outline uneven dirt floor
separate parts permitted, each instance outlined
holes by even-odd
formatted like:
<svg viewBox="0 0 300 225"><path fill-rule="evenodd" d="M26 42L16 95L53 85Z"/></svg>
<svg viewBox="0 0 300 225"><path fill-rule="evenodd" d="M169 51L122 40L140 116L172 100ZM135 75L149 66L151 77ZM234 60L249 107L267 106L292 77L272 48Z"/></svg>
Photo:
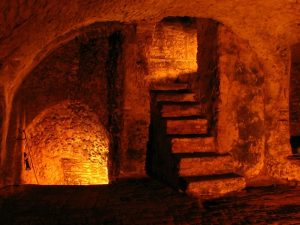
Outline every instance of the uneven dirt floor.
<svg viewBox="0 0 300 225"><path fill-rule="evenodd" d="M0 188L0 225L7 225L99 225L103 224L118 225L124 224L128 225L185 224L300 224L300 187L276 186L250 188L235 194L217 199L202 201L177 192L156 181L148 179L121 181L110 185L96 186L40 186L28 185Z"/></svg>

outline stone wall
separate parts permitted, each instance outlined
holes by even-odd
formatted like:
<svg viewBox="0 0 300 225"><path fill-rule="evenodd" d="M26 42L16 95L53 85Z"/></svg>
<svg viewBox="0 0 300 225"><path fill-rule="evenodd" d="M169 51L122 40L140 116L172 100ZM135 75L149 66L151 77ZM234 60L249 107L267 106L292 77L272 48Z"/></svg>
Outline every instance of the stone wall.
<svg viewBox="0 0 300 225"><path fill-rule="evenodd" d="M181 75L195 73L197 70L197 31L196 20L191 18L185 17L169 17L157 23L154 31L153 38L150 49L149 58L149 72L154 79L166 79L175 78Z"/></svg>
<svg viewBox="0 0 300 225"><path fill-rule="evenodd" d="M7 148L8 150L5 161L5 171L6 183L21 182L20 178L23 162L21 150L22 146L19 140L19 129L25 129L42 112L49 108L66 100L77 101L84 105L97 116L97 120L92 121L103 125L110 134L109 139L111 139L109 149L111 150L108 156L108 163L109 171L114 173L109 175L112 180L116 172L112 168L119 168L118 163L110 153L120 149L115 145L119 142L120 136L120 127L122 123L123 91L122 77L124 76L123 69L117 65L122 65L121 49L123 48L122 36L115 38L114 31L120 29L120 25L116 24L110 24L110 26L100 28L96 31L91 31L84 33L68 43L60 47L53 52L28 75L20 87L14 98L9 127L7 141ZM50 147L55 141L50 138L47 142ZM58 181L55 177L57 182L63 183L62 179ZM68 142L64 142L64 145L69 146ZM45 136L51 135L44 133Z"/></svg>
<svg viewBox="0 0 300 225"><path fill-rule="evenodd" d="M198 66L197 71L197 76L193 79L193 88L197 94L199 101L206 112L207 118L209 122L209 131L208 131L211 135L216 136L217 131L216 126L217 116L218 118L216 105L219 97L219 85L218 62L219 58L218 51L218 29L220 25L218 22L208 19L197 19L197 62Z"/></svg>
<svg viewBox="0 0 300 225"><path fill-rule="evenodd" d="M289 106L290 112L290 132L291 136L300 136L300 52L300 44L296 45L294 45L291 50L291 62L290 83L290 108Z"/></svg>
<svg viewBox="0 0 300 225"><path fill-rule="evenodd" d="M116 1L112 5L111 1L80 1L76 4L54 0L41 3L37 1L24 2L15 0L0 1L1 10L0 19L0 83L5 91L5 118L3 130L3 143L7 138L8 147L1 149L1 165L4 169L16 157L18 166L22 163L13 143L18 135L18 129L26 117L26 126L46 107L67 99L79 99L96 113L105 127L109 124L110 111L113 111L118 119L114 124L124 124L124 128L114 127L123 136L117 135L113 138L121 143L119 168L122 174L134 176L144 175L142 167L146 152L147 132L149 121L149 102L147 81L154 74L150 70L152 66L145 60L150 52L148 45L152 33L139 28L146 23L161 21L162 18L172 16L189 16L193 18L212 18L225 24L236 34L244 40L248 40L249 48L243 47L243 51L235 51L239 53L250 50L257 53L257 60L263 65L264 77L265 147L253 158L259 158L261 154L267 153L268 157L266 166L271 174L290 179L298 178L296 165L292 170L287 169L290 165L286 160L286 156L291 153L289 139L290 135L288 103L289 84L289 46L300 41L298 14L300 5L295 1L250 1L234 4L230 1L215 2L201 1L143 1L138 3L134 1ZM21 91L20 87L26 76L43 61L46 56L64 42L68 42L88 25L101 21L120 21L128 23L137 23L137 36L125 41L126 49L121 53L122 57L114 62L125 60L126 68L118 68L119 72L123 71L126 75L124 97L122 102L122 93L114 93L120 98L114 108L102 110L102 102L94 101L95 96L106 96L107 88L101 88L106 81L85 81L80 74L78 78L67 65L73 65L73 70L89 71L90 65L83 67L88 61L64 57L57 57L62 61L66 59L71 61L60 64L70 70L64 77L68 82L61 82L55 74L62 73L49 61L47 69L37 76L33 76L27 79L32 81L37 77L54 78L50 81L61 88L45 88L45 82L34 81L35 85L27 86L27 91ZM219 139L224 150L237 140L241 141L250 140L245 146L237 149L252 149L256 142L257 136L252 139L252 133L244 134L241 128L246 120L247 125L253 123L246 118L257 118L250 106L239 109L238 114L249 115L238 123L237 118L232 119L229 115L238 112L236 108L228 107L232 112L220 119L228 123L229 128L220 128L221 133L228 134ZM179 72L188 73L194 70L195 64L189 58L181 58L184 53L184 48L176 48L181 69ZM154 63L153 70L164 71L164 66L174 62L169 56L166 61L164 58L158 66ZM234 72L251 69L250 63L238 63ZM258 94L250 88L246 91L254 95L254 102L258 104L260 121L261 101L256 98ZM243 93L242 87L236 89L242 92L242 96L231 96L232 92L229 87L228 100L237 99L242 101ZM182 33L177 28L169 32L180 36L179 41L174 39L172 43L182 43ZM18 180L16 176L6 171L4 175L9 180ZM227 87L238 85L235 78L229 78ZM244 156L250 157L251 167L257 162L251 159L252 153ZM241 158L245 151L239 150L236 158ZM85 43L83 49L92 47L93 43ZM222 104L226 105L226 95L221 96ZM8 168L8 171L20 171L19 167ZM177 54L172 48L165 48L170 50L170 55ZM104 40L104 51L110 48ZM118 107L123 108L124 115L117 111ZM189 64L181 64L185 59L189 59ZM95 71L108 72L101 68L96 68ZM84 82L85 86L77 85L76 82ZM52 93L63 98L57 100ZM32 108L36 109L34 113L28 113ZM157 43L164 43L157 38ZM254 152L261 148L256 146ZM29 107L22 107L28 103ZM245 61L250 60L243 56ZM58 70L52 73L47 71ZM243 87L249 84L248 80ZM129 161L132 157L137 159ZM82 37L83 43L86 38ZM10 129L8 126L10 118Z"/></svg>
<svg viewBox="0 0 300 225"><path fill-rule="evenodd" d="M0 144L0 162L2 157L3 158L4 157L3 150L3 141L2 143L3 131L4 123L6 115L5 114L5 105L6 107L5 101L4 90L2 87L0 90ZM0 186L2 186L3 179L2 181L1 177L3 177L3 173L0 169Z"/></svg>
<svg viewBox="0 0 300 225"><path fill-rule="evenodd" d="M224 152L230 151L239 164L239 171L248 178L256 176L260 173L264 165L265 140L264 125L264 95L263 91L264 79L264 74L258 58L255 52L250 47L248 42L243 40L232 33L232 31L221 25L218 32L219 57L219 64L220 90L218 108L217 138L219 151Z"/></svg>
<svg viewBox="0 0 300 225"><path fill-rule="evenodd" d="M22 137L27 139L22 141L22 152L25 152L29 157L30 170L26 170L23 163L22 183L45 184L97 184L108 183L108 170L107 166L109 147L109 136L106 130L101 124L96 113L83 104L78 101L64 101L48 108L43 111L26 127Z"/></svg>

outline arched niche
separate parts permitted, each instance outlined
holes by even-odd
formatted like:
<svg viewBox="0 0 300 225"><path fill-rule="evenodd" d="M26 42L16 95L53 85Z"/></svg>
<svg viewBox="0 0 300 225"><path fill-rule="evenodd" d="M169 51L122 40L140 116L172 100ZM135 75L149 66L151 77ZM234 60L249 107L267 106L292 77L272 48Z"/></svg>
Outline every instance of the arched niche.
<svg viewBox="0 0 300 225"><path fill-rule="evenodd" d="M297 43L291 47L291 59L290 80L290 89L289 108L290 116L289 114L290 122L290 140L293 154L300 153L300 43Z"/></svg>
<svg viewBox="0 0 300 225"><path fill-rule="evenodd" d="M109 141L109 136L106 130L99 120L97 115L86 105L78 101L64 101L55 105L48 107L33 119L33 120L22 132L22 152L26 157L22 167L21 183L37 184L74 185L106 184L109 182L108 177L108 163Z"/></svg>
<svg viewBox="0 0 300 225"><path fill-rule="evenodd" d="M74 39L55 49L36 66L25 78L14 95L6 142L7 149L3 166L3 176L6 184L38 183L47 184L85 184L106 183L114 180L118 170L118 156L119 136L121 120L120 109L122 105L123 79L123 72L120 68L122 59L123 37L122 26L118 23L106 23L96 26L94 30L90 29L81 33ZM91 141L88 137L93 136L93 145L106 146L101 148L105 150L103 155L99 153L97 149L86 149L85 153L75 155L82 159L81 166L91 170L96 177L101 168L95 168L83 161L84 155L95 154L101 155L107 160L103 163L107 165L106 177L102 180L98 177L96 182L86 179L71 180L60 176L55 176L47 181L46 175L39 178L44 182L39 182L30 175L26 176L26 158L28 154L24 157L25 145L24 135L28 135L27 139L32 152L51 151L52 147L44 147L41 151L41 146L46 143L50 146L57 144L54 137L58 138L65 148L73 148L77 151L70 139L69 135L75 135L82 146ZM42 129L42 124L52 116L55 112L59 113L52 119L57 122L51 126L56 127L56 131L63 130L63 124L74 123L74 129L60 135L51 130L46 123ZM70 167L79 160L72 158L64 158L57 156L56 165L52 165L50 171L56 171L58 163L62 166L60 170L68 164ZM44 172L36 171L36 173L44 174L49 172L45 167ZM84 134L77 135L83 125ZM50 159L45 163L41 163L46 167L51 163ZM32 131L43 130L38 136ZM92 134L93 130L99 130L98 134ZM41 143L32 143L39 139ZM91 127L88 128L85 123L89 123ZM83 114L77 110L83 110ZM72 168L78 171L82 169ZM79 119L82 115L84 120ZM70 110L70 106L75 111Z"/></svg>

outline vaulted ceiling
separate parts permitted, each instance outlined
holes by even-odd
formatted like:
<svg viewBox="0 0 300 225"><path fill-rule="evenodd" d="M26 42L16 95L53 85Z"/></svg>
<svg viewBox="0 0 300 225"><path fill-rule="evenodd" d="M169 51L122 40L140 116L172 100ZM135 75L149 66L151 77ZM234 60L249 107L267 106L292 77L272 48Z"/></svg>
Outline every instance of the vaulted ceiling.
<svg viewBox="0 0 300 225"><path fill-rule="evenodd" d="M0 5L0 80L7 90L12 92L25 75L61 42L76 35L76 30L98 21L116 21L141 24L146 23L154 23L167 16L187 16L203 18L212 18L224 24L230 28L238 35L248 41L266 66L266 71L270 73L287 73L287 63L289 59L289 47L293 44L300 42L300 0L221 0L191 0L187 1L177 0L78 0L71 1L51 0L40 1L34 0L1 0Z"/></svg>

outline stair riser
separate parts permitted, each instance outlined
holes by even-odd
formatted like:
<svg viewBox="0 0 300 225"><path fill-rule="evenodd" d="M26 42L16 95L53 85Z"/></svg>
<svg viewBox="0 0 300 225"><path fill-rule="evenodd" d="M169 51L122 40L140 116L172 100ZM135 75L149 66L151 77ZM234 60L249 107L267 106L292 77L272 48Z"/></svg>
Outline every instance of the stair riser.
<svg viewBox="0 0 300 225"><path fill-rule="evenodd" d="M171 140L172 148L172 153L184 153L203 152L215 152L216 150L214 139L214 137L204 137L202 138L174 138Z"/></svg>
<svg viewBox="0 0 300 225"><path fill-rule="evenodd" d="M193 120L169 120L166 122L167 126L167 134L207 134L208 128L208 124L207 120L203 119L197 119Z"/></svg>
<svg viewBox="0 0 300 225"><path fill-rule="evenodd" d="M154 91L178 91L187 90L189 89L189 85L185 83L175 83L173 84L152 84L151 90Z"/></svg>
<svg viewBox="0 0 300 225"><path fill-rule="evenodd" d="M184 158L180 159L179 166L179 176L201 176L217 174L228 173L234 172L234 168L235 168L234 162L231 156L229 155L227 156L210 157L192 158Z"/></svg>
<svg viewBox="0 0 300 225"><path fill-rule="evenodd" d="M194 106L178 105L163 105L161 111L161 116L165 118L166 117L176 117L195 116L199 116L203 115L203 117L206 113L206 110L202 107L198 105Z"/></svg>
<svg viewBox="0 0 300 225"><path fill-rule="evenodd" d="M191 195L199 197L207 195L214 196L218 196L235 191L239 191L245 188L246 184L244 178L240 177L240 178L213 180L203 181L193 182L189 184L188 185L186 192Z"/></svg>
<svg viewBox="0 0 300 225"><path fill-rule="evenodd" d="M177 93L179 94L158 94L156 98L156 101L159 102L164 102L162 101L169 102L196 102L196 95L193 93L185 93L187 94L181 93L183 94Z"/></svg>

